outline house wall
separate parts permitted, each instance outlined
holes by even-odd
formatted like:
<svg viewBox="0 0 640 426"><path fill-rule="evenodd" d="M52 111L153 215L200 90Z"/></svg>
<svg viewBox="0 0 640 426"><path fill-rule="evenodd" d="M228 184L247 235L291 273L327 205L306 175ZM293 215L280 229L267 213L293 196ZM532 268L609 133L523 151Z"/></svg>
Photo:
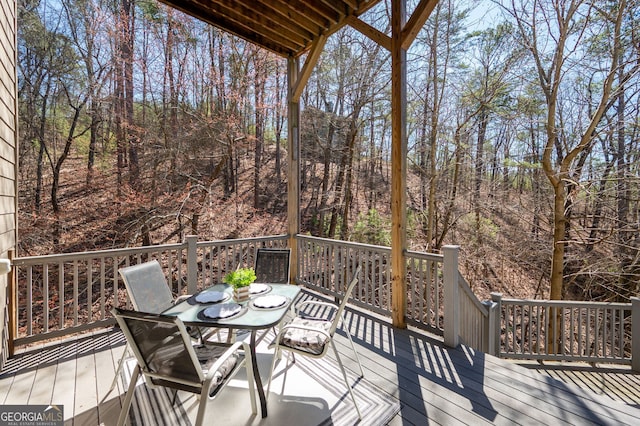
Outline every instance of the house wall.
<svg viewBox="0 0 640 426"><path fill-rule="evenodd" d="M17 32L16 15L17 6L15 0L0 0L0 259L7 259L11 251L15 250L17 238L17 111L16 59L17 55L16 30ZM8 322L9 315L7 299L10 274L0 274L0 330L1 341L0 370L8 356L8 339L9 335Z"/></svg>

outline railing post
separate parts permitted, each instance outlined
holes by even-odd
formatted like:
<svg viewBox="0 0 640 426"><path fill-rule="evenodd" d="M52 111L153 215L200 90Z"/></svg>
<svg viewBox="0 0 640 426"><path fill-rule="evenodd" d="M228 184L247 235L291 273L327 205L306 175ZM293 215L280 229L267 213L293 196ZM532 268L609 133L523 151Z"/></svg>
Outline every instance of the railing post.
<svg viewBox="0 0 640 426"><path fill-rule="evenodd" d="M636 297L631 297L632 309L632 331L631 335L632 343L632 349L631 353L632 361L632 370L640 373L640 298Z"/></svg>
<svg viewBox="0 0 640 426"><path fill-rule="evenodd" d="M489 345L491 349L489 353L497 357L500 357L501 341L501 319L502 309L501 305L502 293L496 293L492 292L491 297L492 301L491 308L489 312L489 329L488 338L490 342Z"/></svg>
<svg viewBox="0 0 640 426"><path fill-rule="evenodd" d="M483 338L479 345L481 345L479 349L488 354L494 355L494 347L492 331L492 325L493 309L495 304L491 301L482 301L481 304L485 307L487 311L487 315L484 319L482 326L483 326L482 334Z"/></svg>
<svg viewBox="0 0 640 426"><path fill-rule="evenodd" d="M197 245L198 235L186 235L187 249L187 288L188 294L195 294L197 291Z"/></svg>
<svg viewBox="0 0 640 426"><path fill-rule="evenodd" d="M18 308L17 303L18 299L17 294L17 271L10 266L7 278L7 284L8 290L7 295L8 323L7 322L8 330L8 340L7 345L9 358L15 354L15 346L14 342L18 335L17 316ZM9 250L8 255L8 259L11 263L15 255L15 250ZM0 360L0 368L2 364L4 360Z"/></svg>
<svg viewBox="0 0 640 426"><path fill-rule="evenodd" d="M444 293L444 344L451 347L457 347L459 343L460 317L459 306L460 308L458 278L458 264L459 246L444 246L443 249Z"/></svg>

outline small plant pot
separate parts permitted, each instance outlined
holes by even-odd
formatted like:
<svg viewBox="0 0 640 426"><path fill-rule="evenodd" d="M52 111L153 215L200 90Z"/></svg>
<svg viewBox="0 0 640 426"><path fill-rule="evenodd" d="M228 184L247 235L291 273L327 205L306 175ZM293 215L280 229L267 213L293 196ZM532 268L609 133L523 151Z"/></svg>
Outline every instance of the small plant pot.
<svg viewBox="0 0 640 426"><path fill-rule="evenodd" d="M245 286L245 287L236 288L233 292L234 298L235 301L240 303L249 300L250 297L249 286Z"/></svg>

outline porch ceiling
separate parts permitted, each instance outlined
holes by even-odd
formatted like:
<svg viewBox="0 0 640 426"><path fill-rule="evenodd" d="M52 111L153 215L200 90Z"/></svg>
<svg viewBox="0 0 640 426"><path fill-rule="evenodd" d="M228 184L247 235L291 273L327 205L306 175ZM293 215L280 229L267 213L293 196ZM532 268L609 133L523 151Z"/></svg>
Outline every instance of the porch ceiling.
<svg viewBox="0 0 640 426"><path fill-rule="evenodd" d="M357 17L381 0L324 0L318 1L294 0L159 0L162 2L223 30L247 40L282 56L299 56L308 50L316 38L322 35L328 36L346 25L351 16Z"/></svg>

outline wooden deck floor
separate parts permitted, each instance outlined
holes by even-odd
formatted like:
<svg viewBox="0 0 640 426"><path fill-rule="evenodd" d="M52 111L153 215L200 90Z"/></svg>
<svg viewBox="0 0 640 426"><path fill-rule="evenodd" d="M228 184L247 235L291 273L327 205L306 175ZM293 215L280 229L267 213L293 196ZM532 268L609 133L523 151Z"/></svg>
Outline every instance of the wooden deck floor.
<svg viewBox="0 0 640 426"><path fill-rule="evenodd" d="M640 424L639 375L631 373L627 368L584 369L561 366L520 365L470 350L464 347L453 349L443 346L440 339L411 330L395 330L386 320L357 310L349 310L346 316L365 369L365 379L399 400L402 408L389 425L523 424L540 425L577 424ZM115 368L124 348L124 338L118 330L106 330L54 343L26 348L10 360L0 376L0 404L63 404L67 425L115 425L125 390L118 388L105 398L114 376ZM356 372L355 360L345 346L346 338L339 336L339 345L345 355L347 368Z"/></svg>

